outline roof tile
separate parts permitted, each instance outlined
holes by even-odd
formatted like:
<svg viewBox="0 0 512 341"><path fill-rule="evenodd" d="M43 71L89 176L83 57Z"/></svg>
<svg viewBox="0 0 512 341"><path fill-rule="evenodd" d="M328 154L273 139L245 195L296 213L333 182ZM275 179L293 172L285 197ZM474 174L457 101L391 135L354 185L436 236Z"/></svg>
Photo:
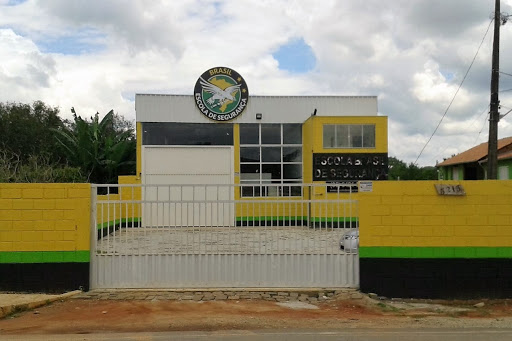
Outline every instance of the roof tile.
<svg viewBox="0 0 512 341"><path fill-rule="evenodd" d="M481 144L445 160L436 166L448 166L452 165L468 163L472 162L476 162L487 158L488 150L488 143L486 142ZM512 144L512 137L509 137L498 140L498 159L506 159L512 157L512 153L508 150L505 152L500 154L499 150ZM509 155L508 157L505 155Z"/></svg>

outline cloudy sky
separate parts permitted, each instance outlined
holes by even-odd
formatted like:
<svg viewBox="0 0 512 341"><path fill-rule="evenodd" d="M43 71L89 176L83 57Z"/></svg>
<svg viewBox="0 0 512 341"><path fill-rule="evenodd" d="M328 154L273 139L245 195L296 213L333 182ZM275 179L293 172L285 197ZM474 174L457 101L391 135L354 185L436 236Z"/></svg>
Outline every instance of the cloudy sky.
<svg viewBox="0 0 512 341"><path fill-rule="evenodd" d="M242 74L254 95L378 95L379 114L389 116L389 154L407 162L414 162L449 106L482 41L482 46L466 79L438 130L418 160L418 165L430 165L488 139L488 114L493 26L486 34L494 7L494 0L209 0L26 0L0 0L0 102L31 102L37 99L60 108L62 117L69 118L72 105L82 117L113 110L129 119L135 119L134 93L190 94L199 75L212 66L228 66ZM512 108L512 21L501 27L500 97L503 115ZM499 138L512 136L512 112L499 122ZM512 13L512 0L501 0L502 12Z"/></svg>

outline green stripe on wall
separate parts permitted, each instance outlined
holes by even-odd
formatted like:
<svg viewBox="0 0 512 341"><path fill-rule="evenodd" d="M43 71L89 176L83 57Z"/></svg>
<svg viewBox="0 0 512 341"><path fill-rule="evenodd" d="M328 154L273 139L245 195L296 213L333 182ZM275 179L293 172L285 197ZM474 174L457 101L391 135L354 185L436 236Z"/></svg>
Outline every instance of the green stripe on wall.
<svg viewBox="0 0 512 341"><path fill-rule="evenodd" d="M248 216L242 216L240 217L236 217L237 222L238 221L250 221L248 222L257 221L300 221L305 220L308 218L299 216L295 217L273 216L262 216L258 217Z"/></svg>
<svg viewBox="0 0 512 341"><path fill-rule="evenodd" d="M141 219L139 217L136 217L132 218L124 218L97 224L97 229L101 229L122 224L129 223L127 224L134 223L139 223Z"/></svg>
<svg viewBox="0 0 512 341"><path fill-rule="evenodd" d="M74 262L84 263L90 261L90 251L17 251L15 252L0 252L0 264L21 263L76 263Z"/></svg>
<svg viewBox="0 0 512 341"><path fill-rule="evenodd" d="M304 220L307 221L308 217L306 216L289 217L279 216L261 216L259 217L245 216L235 218L238 221L250 221L248 222L257 221L296 221L300 221ZM319 217L310 217L310 222L357 222L359 218L355 217L335 217L331 218Z"/></svg>
<svg viewBox="0 0 512 341"><path fill-rule="evenodd" d="M312 222L357 222L359 218L355 217L334 217L330 218L320 217L314 217L310 218Z"/></svg>
<svg viewBox="0 0 512 341"><path fill-rule="evenodd" d="M270 216L262 216L258 217L248 216L243 216L241 217L236 217L237 221L276 221L298 221L307 220L307 216L288 217L282 216L278 216L274 217ZM133 218L128 218L118 219L114 221L105 222L97 225L98 229L114 226L121 224L139 223L142 220L138 217ZM319 217L311 217L309 221L314 222L357 222L359 218L355 217L335 217L331 218Z"/></svg>
<svg viewBox="0 0 512 341"><path fill-rule="evenodd" d="M512 258L512 247L360 247L359 252L360 258Z"/></svg>

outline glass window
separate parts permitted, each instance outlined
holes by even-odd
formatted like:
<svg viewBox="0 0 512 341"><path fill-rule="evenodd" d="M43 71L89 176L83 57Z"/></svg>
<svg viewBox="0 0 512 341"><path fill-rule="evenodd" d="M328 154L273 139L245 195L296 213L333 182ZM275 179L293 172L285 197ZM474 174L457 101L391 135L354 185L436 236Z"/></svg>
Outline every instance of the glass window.
<svg viewBox="0 0 512 341"><path fill-rule="evenodd" d="M297 179L301 179L302 177L302 166L298 164L284 164L283 167L283 172L284 174L283 178L287 180Z"/></svg>
<svg viewBox="0 0 512 341"><path fill-rule="evenodd" d="M363 147L366 148L374 148L375 146L375 125L363 125Z"/></svg>
<svg viewBox="0 0 512 341"><path fill-rule="evenodd" d="M453 180L459 180L459 168L457 167L453 167L452 172L453 170Z"/></svg>
<svg viewBox="0 0 512 341"><path fill-rule="evenodd" d="M262 124L261 127L261 143L264 144L281 144L281 125L279 124Z"/></svg>
<svg viewBox="0 0 512 341"><path fill-rule="evenodd" d="M283 144L302 144L302 125L300 124L283 124Z"/></svg>
<svg viewBox="0 0 512 341"><path fill-rule="evenodd" d="M261 150L261 158L262 162L281 162L281 147L262 147Z"/></svg>
<svg viewBox="0 0 512 341"><path fill-rule="evenodd" d="M336 132L336 147L339 148L350 148L351 144L350 143L350 126L348 125L336 125L335 134Z"/></svg>
<svg viewBox="0 0 512 341"><path fill-rule="evenodd" d="M498 179L501 180L508 180L509 178L509 167L507 166L502 166L498 167Z"/></svg>
<svg viewBox="0 0 512 341"><path fill-rule="evenodd" d="M375 130L375 125L373 124L364 125L356 124L341 124L337 125L327 124L323 126L323 144L324 148L375 148L376 143Z"/></svg>
<svg viewBox="0 0 512 341"><path fill-rule="evenodd" d="M302 162L302 147L283 147L283 161L286 162Z"/></svg>
<svg viewBox="0 0 512 341"><path fill-rule="evenodd" d="M241 164L241 180L260 180L260 174L259 176L260 170L260 165L258 164Z"/></svg>
<svg viewBox="0 0 512 341"><path fill-rule="evenodd" d="M242 186L241 191L243 197L258 197L262 196L262 191L263 187L261 186Z"/></svg>
<svg viewBox="0 0 512 341"><path fill-rule="evenodd" d="M334 148L336 147L335 134L335 125L324 125L323 128L323 142L324 148Z"/></svg>
<svg viewBox="0 0 512 341"><path fill-rule="evenodd" d="M267 181L268 184L271 180L280 180L282 179L281 174L281 165L279 164L262 164L262 178L263 182Z"/></svg>
<svg viewBox="0 0 512 341"><path fill-rule="evenodd" d="M148 123L142 123L142 144L145 145L233 145L233 124L194 123L177 123L152 122Z"/></svg>
<svg viewBox="0 0 512 341"><path fill-rule="evenodd" d="M259 124L240 124L240 144L259 144Z"/></svg>
<svg viewBox="0 0 512 341"><path fill-rule="evenodd" d="M260 148L258 147L241 147L240 150L240 161L243 162L260 162Z"/></svg>
<svg viewBox="0 0 512 341"><path fill-rule="evenodd" d="M302 196L302 187L295 184L302 183L302 126L298 124L240 124L240 168L241 196L246 197L271 196ZM249 134L249 138L243 136Z"/></svg>
<svg viewBox="0 0 512 341"><path fill-rule="evenodd" d="M302 188L301 186L283 185L282 188L282 196L301 196L302 194Z"/></svg>
<svg viewBox="0 0 512 341"><path fill-rule="evenodd" d="M350 145L348 145L352 148L362 148L363 144L362 127L362 125L351 125L350 127L349 125Z"/></svg>

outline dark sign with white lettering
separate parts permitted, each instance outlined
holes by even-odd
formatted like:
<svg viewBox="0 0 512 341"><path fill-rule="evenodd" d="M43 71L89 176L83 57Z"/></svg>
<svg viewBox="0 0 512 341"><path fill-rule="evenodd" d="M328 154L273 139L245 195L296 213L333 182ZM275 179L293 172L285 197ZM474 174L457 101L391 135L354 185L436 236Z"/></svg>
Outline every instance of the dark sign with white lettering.
<svg viewBox="0 0 512 341"><path fill-rule="evenodd" d="M386 180L388 172L388 157L387 153L365 153L355 154L327 153L313 153L313 181L332 181L336 182L353 180L357 181L362 180Z"/></svg>

